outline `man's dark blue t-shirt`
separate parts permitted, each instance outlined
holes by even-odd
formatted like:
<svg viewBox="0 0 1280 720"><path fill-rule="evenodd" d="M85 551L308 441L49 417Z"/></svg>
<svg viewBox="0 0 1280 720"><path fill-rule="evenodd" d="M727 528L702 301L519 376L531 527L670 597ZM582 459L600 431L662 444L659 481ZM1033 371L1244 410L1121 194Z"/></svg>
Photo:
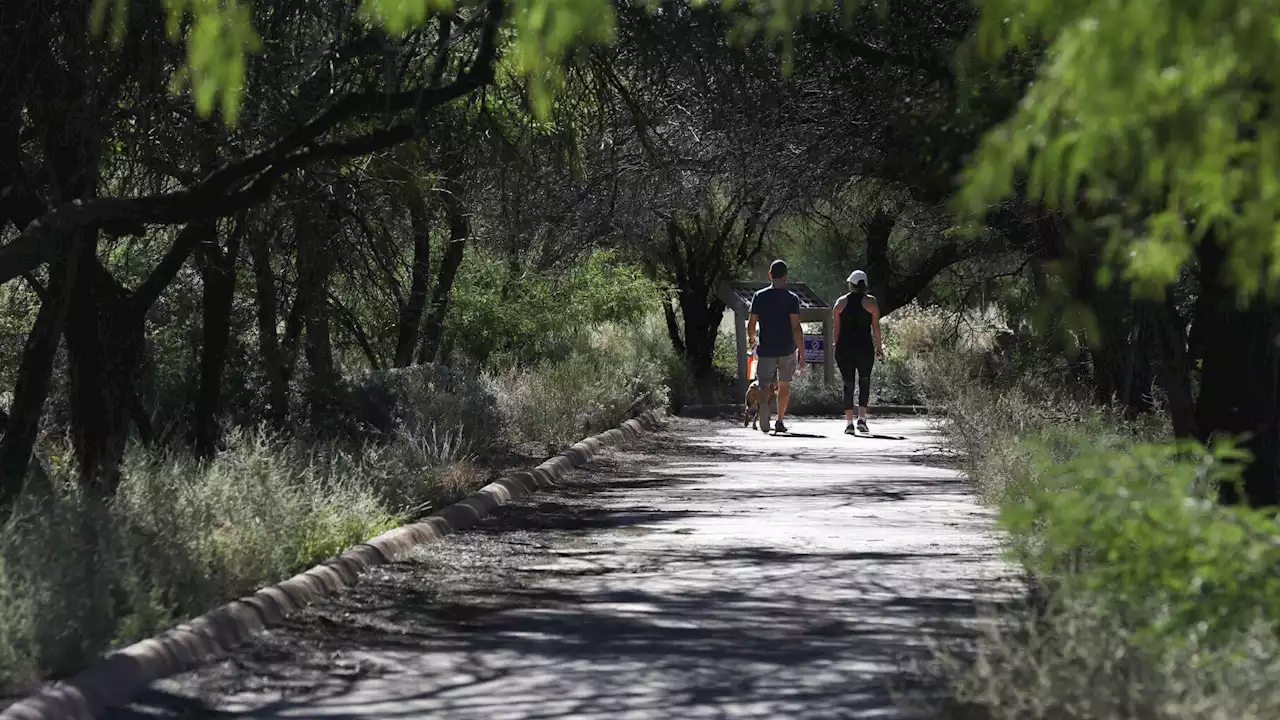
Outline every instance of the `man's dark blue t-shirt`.
<svg viewBox="0 0 1280 720"><path fill-rule="evenodd" d="M796 351L791 322L791 315L800 313L800 302L799 297L784 287L779 288L770 286L756 292L753 297L749 313L759 317L758 356L763 357L784 357Z"/></svg>

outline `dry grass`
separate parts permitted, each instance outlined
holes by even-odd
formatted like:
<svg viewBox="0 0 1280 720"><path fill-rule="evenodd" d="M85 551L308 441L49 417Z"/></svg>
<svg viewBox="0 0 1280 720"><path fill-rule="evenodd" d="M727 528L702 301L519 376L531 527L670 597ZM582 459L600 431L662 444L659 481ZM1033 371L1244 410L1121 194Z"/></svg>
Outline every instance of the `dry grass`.
<svg viewBox="0 0 1280 720"><path fill-rule="evenodd" d="M37 479L31 481L15 515L0 528L0 696L75 670L110 647L134 641L318 562L402 522L456 500L485 484L491 471L484 463L515 442L533 443L551 452L667 401L660 368L639 342L614 334L566 360L493 378L466 378L445 368L431 366L368 376L344 388L328 418L329 428L310 426L287 438L244 429L230 432L227 449L205 463L184 452L159 452L138 446L130 449L125 464L126 481L110 503L85 497L74 482L68 448L45 447Z"/></svg>
<svg viewBox="0 0 1280 720"><path fill-rule="evenodd" d="M1280 717L1280 693L1273 684L1280 667L1280 649L1272 624L1259 622L1224 645L1208 647L1172 642L1154 646L1135 643L1133 629L1086 596L1074 596L1043 610L986 624L973 646L938 654L929 672L949 681L953 697L947 716L996 720L1261 720Z"/></svg>
<svg viewBox="0 0 1280 720"><path fill-rule="evenodd" d="M1280 718L1280 692L1272 682L1278 663L1275 618L1268 614L1277 601L1248 557L1270 557L1270 541L1253 544L1251 528L1269 527L1271 520L1248 517L1203 500L1204 488L1194 481L1205 469L1162 445L1170 432L1160 416L1125 422L1116 412L1090 404L1085 389L1065 383L1050 359L1025 364L1041 372L1024 372L997 387L974 381L970 356L945 347L919 360L920 385L932 402L946 405L942 429L963 458L965 471L987 502L998 506L1013 560L1022 562L1040 590L1035 603L991 618L974 644L940 651L930 671L949 683L955 701L940 715L959 718L1107 720L1125 718L1161 720Z"/></svg>

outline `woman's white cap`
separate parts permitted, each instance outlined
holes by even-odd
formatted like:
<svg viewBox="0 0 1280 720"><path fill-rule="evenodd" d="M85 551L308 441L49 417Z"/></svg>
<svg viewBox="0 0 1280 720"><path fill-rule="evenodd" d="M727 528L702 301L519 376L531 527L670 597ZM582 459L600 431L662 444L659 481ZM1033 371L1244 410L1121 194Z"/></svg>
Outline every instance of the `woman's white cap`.
<svg viewBox="0 0 1280 720"><path fill-rule="evenodd" d="M850 284L857 284L860 282L866 283L868 280L866 273L861 270L855 270L848 276L847 281Z"/></svg>

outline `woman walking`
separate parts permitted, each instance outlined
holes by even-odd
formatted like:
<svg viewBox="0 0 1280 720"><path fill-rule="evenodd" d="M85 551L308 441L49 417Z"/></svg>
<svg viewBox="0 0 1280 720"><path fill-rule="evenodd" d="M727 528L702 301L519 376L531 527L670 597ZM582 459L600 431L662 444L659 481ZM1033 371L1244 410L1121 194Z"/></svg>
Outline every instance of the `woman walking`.
<svg viewBox="0 0 1280 720"><path fill-rule="evenodd" d="M867 292L867 274L861 270L855 270L846 278L850 292L840 298L834 308L834 326L836 339L835 358L843 380L843 395L847 434L868 433L867 408L869 401L872 369L876 358L884 358L877 300ZM858 393L858 417L856 427L854 421L854 397L855 379Z"/></svg>

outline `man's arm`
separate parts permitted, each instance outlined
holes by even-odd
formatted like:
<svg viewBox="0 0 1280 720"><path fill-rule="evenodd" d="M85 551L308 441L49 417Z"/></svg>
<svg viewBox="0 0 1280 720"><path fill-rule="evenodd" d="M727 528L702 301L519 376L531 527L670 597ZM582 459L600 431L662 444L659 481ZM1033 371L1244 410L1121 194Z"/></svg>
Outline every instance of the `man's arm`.
<svg viewBox="0 0 1280 720"><path fill-rule="evenodd" d="M750 314L747 325L748 351L750 352L756 347L757 327L759 319L759 316L755 314Z"/></svg>
<svg viewBox="0 0 1280 720"><path fill-rule="evenodd" d="M799 315L801 306L799 298L794 292L788 293L788 307L791 323L793 338L795 344L798 357L798 367L803 368L806 364L803 339L803 331Z"/></svg>
<svg viewBox="0 0 1280 720"><path fill-rule="evenodd" d="M804 367L806 362L805 358L803 338L803 331L799 314L790 314L793 338L796 345L798 356L798 363L799 367Z"/></svg>

